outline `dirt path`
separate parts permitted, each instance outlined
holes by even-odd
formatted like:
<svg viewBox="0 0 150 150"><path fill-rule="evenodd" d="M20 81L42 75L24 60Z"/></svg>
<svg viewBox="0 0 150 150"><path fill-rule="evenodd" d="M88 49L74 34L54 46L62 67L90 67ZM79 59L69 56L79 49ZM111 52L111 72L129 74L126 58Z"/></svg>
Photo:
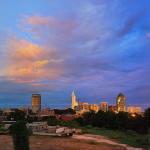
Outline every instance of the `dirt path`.
<svg viewBox="0 0 150 150"><path fill-rule="evenodd" d="M105 143L113 145L122 146L126 148L126 150L142 150L142 148L137 148L131 147L125 144L121 144L113 141L103 136L97 135L87 134L83 134L85 135L74 135L72 138L80 140L89 140L99 143Z"/></svg>

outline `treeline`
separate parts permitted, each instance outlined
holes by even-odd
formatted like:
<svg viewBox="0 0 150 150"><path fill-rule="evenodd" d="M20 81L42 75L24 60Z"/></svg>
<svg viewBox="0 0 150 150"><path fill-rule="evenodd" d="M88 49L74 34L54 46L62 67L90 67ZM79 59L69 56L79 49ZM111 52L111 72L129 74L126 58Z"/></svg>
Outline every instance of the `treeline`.
<svg viewBox="0 0 150 150"><path fill-rule="evenodd" d="M69 108L65 109L54 109L55 114L61 115L64 114L75 114L76 113L73 109Z"/></svg>
<svg viewBox="0 0 150 150"><path fill-rule="evenodd" d="M138 114L132 115L126 112L122 112L116 113L110 111L106 112L100 111L96 113L92 111L90 112L84 113L82 117L77 118L76 120L81 126L85 126L89 125L94 127L98 127L102 128L103 127L109 129L117 129L125 131L128 130L133 130L137 132L138 133L144 134L148 133L148 131L150 127L150 108L149 108L147 109L146 109L143 116Z"/></svg>

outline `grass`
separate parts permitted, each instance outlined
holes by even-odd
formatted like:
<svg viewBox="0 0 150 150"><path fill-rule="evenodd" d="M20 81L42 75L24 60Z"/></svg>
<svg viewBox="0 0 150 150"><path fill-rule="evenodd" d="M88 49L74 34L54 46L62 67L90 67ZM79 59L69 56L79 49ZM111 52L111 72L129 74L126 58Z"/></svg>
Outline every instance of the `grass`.
<svg viewBox="0 0 150 150"><path fill-rule="evenodd" d="M146 134L146 135L137 134L137 133L133 131L129 131L125 132L116 130L110 130L103 128L86 127L83 127L82 129L83 133L95 134L96 135L101 135L109 138L112 139L119 141L121 143L126 144L133 147L150 148L150 135Z"/></svg>
<svg viewBox="0 0 150 150"><path fill-rule="evenodd" d="M121 146L108 144L106 143L101 143L93 141L88 141L87 143L91 145L96 145L103 146L101 145L105 146L104 145L111 148L113 147L114 148L122 150L123 150L127 149Z"/></svg>
<svg viewBox="0 0 150 150"><path fill-rule="evenodd" d="M4 127L4 126L0 124L0 134L6 132L7 131Z"/></svg>

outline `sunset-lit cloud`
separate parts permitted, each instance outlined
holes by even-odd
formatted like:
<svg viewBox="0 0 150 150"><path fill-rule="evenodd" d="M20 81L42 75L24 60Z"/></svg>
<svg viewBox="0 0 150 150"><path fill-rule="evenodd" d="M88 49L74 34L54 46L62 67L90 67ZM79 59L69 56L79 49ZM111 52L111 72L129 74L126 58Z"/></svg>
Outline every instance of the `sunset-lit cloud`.
<svg viewBox="0 0 150 150"><path fill-rule="evenodd" d="M4 69L3 67L4 73L4 75L12 79L15 79L17 83L19 80L19 83L25 81L31 81L31 82L35 80L36 81L44 79L54 79L59 77L63 72L63 66L59 64L59 59L58 62L56 57L55 59L55 55L53 56L49 48L49 51L47 51L42 47L38 45L23 39L20 39L12 38L8 41L7 46L8 44L8 49L6 59L8 59L7 64ZM57 63L56 65L56 61L54 64L54 60L56 59ZM54 50L52 49L51 49L52 51Z"/></svg>
<svg viewBox="0 0 150 150"><path fill-rule="evenodd" d="M10 60L13 59L13 60L20 59L33 59L41 56L43 51L43 49L38 45L23 39L17 40L16 38L12 38L8 40L8 49L10 53Z"/></svg>

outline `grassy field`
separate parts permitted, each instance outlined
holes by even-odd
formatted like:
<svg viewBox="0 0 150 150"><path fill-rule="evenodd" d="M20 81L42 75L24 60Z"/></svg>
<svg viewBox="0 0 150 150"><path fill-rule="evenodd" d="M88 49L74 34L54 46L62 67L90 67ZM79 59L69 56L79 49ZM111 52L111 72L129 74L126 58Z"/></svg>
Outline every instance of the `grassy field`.
<svg viewBox="0 0 150 150"><path fill-rule="evenodd" d="M123 131L114 130L110 130L103 128L86 127L82 127L83 133L87 133L92 134L105 136L112 139L119 141L121 143L128 144L130 146L135 147L150 148L150 135L145 135L137 134L137 133L133 131L121 132Z"/></svg>

